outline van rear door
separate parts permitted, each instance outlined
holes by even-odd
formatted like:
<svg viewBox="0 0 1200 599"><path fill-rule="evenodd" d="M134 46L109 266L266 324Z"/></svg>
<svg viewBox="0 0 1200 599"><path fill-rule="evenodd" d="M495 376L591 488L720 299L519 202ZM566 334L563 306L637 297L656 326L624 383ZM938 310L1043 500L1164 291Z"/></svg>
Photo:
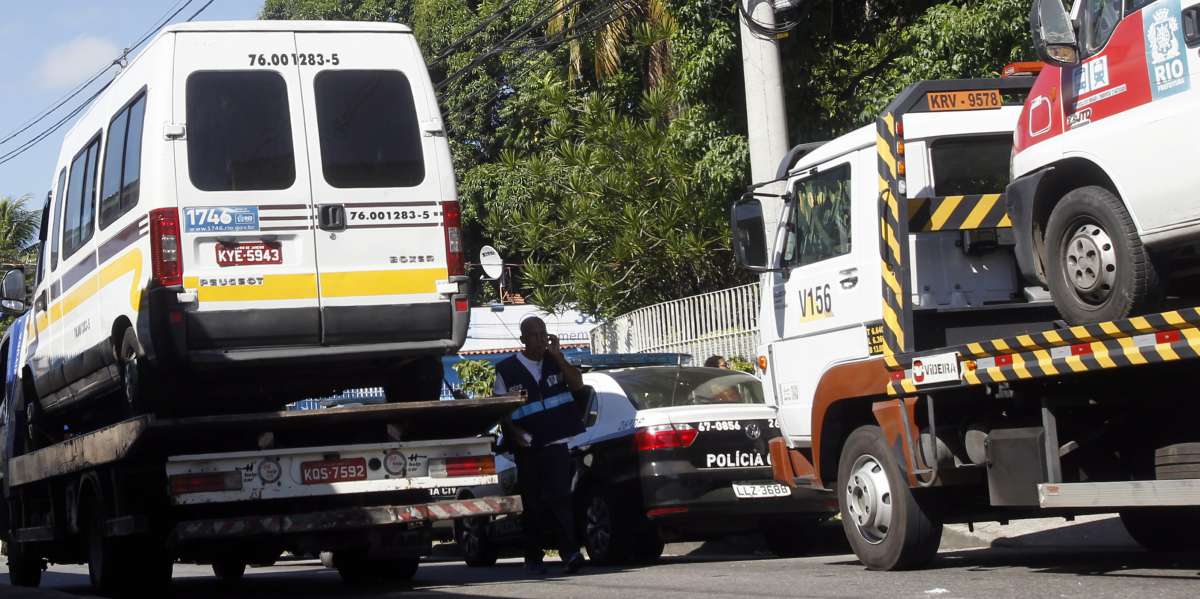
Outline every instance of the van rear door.
<svg viewBox="0 0 1200 599"><path fill-rule="evenodd" d="M307 163L303 104L293 32L251 32L176 32L173 121L185 125L185 141L174 143L185 287L198 292L198 307L187 314L188 349L220 349L319 344L320 319L309 168Z"/></svg>
<svg viewBox="0 0 1200 599"><path fill-rule="evenodd" d="M319 270L324 343L331 344L415 342L451 338L451 302L438 294L437 282L447 280L448 270L441 201L454 199L454 182L440 116L423 60L411 32L302 32L296 34L301 82L306 94L305 113L313 195L317 215L316 246Z"/></svg>

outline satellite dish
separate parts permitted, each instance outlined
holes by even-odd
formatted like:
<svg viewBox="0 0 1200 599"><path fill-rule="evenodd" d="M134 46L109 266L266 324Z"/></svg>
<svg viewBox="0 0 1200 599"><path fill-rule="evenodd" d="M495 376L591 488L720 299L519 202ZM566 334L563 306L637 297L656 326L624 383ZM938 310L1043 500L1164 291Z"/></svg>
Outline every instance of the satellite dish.
<svg viewBox="0 0 1200 599"><path fill-rule="evenodd" d="M487 278L493 280L499 279L502 273L503 267L503 261L500 255L496 249L490 246L483 246L480 250L479 262Z"/></svg>

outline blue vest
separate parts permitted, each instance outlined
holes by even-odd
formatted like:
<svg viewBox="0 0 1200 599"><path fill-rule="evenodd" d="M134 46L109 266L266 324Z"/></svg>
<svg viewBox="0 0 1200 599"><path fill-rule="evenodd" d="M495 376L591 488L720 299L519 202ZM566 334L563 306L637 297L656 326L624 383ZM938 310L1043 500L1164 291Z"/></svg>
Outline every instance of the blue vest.
<svg viewBox="0 0 1200 599"><path fill-rule="evenodd" d="M539 447L579 434L584 430L582 414L578 407L557 363L550 358L542 361L542 380L535 381L529 371L514 355L499 362L496 366L497 375L501 377L509 393L524 391L527 395L526 403L513 412L512 419L514 423L530 433L533 438L532 446Z"/></svg>

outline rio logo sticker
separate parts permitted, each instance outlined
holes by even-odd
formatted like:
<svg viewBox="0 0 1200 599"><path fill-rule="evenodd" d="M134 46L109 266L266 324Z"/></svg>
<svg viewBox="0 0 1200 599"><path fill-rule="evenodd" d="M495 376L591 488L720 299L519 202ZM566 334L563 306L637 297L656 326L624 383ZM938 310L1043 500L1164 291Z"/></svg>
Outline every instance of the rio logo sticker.
<svg viewBox="0 0 1200 599"><path fill-rule="evenodd" d="M184 208L185 231L196 233L255 231L259 229L259 215L257 206L230 206L226 207L210 207Z"/></svg>
<svg viewBox="0 0 1200 599"><path fill-rule="evenodd" d="M1142 11L1146 46L1147 63L1152 94L1155 100L1185 91L1189 88L1187 57L1184 52L1185 43L1181 21L1180 0L1161 0Z"/></svg>

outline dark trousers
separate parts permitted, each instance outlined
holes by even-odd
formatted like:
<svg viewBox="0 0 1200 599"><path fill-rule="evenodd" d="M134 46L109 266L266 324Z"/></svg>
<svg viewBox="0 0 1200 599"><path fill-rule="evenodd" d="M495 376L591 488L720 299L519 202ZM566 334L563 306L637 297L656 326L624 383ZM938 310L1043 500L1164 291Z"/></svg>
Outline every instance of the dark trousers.
<svg viewBox="0 0 1200 599"><path fill-rule="evenodd" d="M543 447L519 449L516 454L520 492L523 504L523 515L525 562L541 563L544 555L543 548L544 539L551 533L556 533L561 558L565 560L580 549L576 540L571 495L572 463L566 444L554 444Z"/></svg>

